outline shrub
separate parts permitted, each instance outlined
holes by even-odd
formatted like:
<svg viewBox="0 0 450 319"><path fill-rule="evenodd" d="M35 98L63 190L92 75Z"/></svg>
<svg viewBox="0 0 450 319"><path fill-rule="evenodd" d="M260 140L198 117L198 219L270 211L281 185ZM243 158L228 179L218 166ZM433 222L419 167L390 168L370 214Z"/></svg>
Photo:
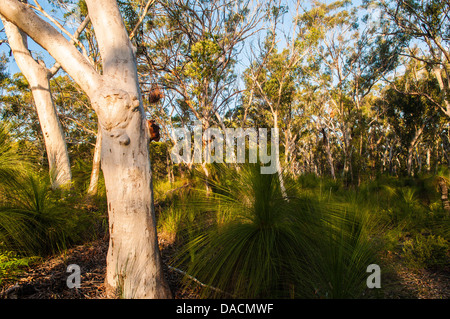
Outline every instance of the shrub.
<svg viewBox="0 0 450 319"><path fill-rule="evenodd" d="M412 269L418 269L443 266L448 265L450 260L449 249L449 242L440 236L419 234L405 241L402 250L402 254L405 260L405 264Z"/></svg>
<svg viewBox="0 0 450 319"><path fill-rule="evenodd" d="M7 193L7 200L0 205L0 241L10 250L30 255L45 255L65 249L67 245L80 239L83 233L87 232L89 227L95 221L94 214L87 216L86 212L80 209L79 197L51 189L50 180L47 173L44 177L38 175L30 174L8 186Z"/></svg>
<svg viewBox="0 0 450 319"><path fill-rule="evenodd" d="M9 251L0 251L0 285L5 281L15 280L17 275L21 273L24 267L28 267L32 263L38 259L34 257L21 257L17 255L17 253Z"/></svg>

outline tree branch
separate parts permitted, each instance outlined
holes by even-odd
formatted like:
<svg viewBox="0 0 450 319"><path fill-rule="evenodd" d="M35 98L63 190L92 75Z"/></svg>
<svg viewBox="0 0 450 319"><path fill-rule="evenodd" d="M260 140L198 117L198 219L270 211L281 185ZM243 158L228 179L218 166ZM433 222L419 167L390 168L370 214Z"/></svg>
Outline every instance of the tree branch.
<svg viewBox="0 0 450 319"><path fill-rule="evenodd" d="M53 57L62 67L83 89L89 95L93 94L96 90L101 82L101 77L92 66L75 47L67 39L48 23L42 19L30 8L24 4L16 0L0 0L0 13L9 21L17 26L52 55Z"/></svg>
<svg viewBox="0 0 450 319"><path fill-rule="evenodd" d="M144 19L147 14L150 7L156 0L149 0L146 5L140 18L132 31L129 36L130 41L135 35L135 32L136 34L138 28L142 23Z"/></svg>

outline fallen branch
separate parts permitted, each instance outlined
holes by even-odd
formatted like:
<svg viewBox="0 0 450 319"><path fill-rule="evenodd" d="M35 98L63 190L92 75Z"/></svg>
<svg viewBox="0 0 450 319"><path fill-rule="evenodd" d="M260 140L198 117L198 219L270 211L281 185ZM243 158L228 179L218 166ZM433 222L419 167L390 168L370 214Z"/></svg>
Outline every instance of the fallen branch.
<svg viewBox="0 0 450 319"><path fill-rule="evenodd" d="M196 278L177 268L169 265L167 265L168 268L183 275L187 277L201 286L215 291L219 293L227 295L234 298L237 297L233 295L220 289L203 283Z"/></svg>

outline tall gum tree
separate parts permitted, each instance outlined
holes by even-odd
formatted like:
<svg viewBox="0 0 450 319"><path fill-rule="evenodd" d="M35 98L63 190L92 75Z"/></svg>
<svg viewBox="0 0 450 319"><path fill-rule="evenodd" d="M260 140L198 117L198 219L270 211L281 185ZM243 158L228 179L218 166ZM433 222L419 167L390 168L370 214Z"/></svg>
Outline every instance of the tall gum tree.
<svg viewBox="0 0 450 319"><path fill-rule="evenodd" d="M17 27L0 16L5 28L5 32L8 38L8 42L12 50L15 60L21 71L29 83L32 93L44 138L53 188L57 188L68 185L71 180L71 175L70 162L63 130L60 123L52 97L49 80L50 76L49 70L34 59L31 55L28 49L26 35Z"/></svg>
<svg viewBox="0 0 450 319"><path fill-rule="evenodd" d="M92 107L97 113L102 136L101 164L104 175L107 194L110 238L107 260L106 287L108 295L112 296L119 291L124 298L171 298L171 293L163 274L161 260L157 242L154 212L151 169L148 150L148 138L141 95L139 88L134 51L124 26L116 1L112 0L85 0L98 43L103 65L103 74L99 74L84 56L73 45L48 23L36 15L32 9L16 0L0 0L0 13L5 19L19 28L50 53L67 73L76 81L89 97Z"/></svg>

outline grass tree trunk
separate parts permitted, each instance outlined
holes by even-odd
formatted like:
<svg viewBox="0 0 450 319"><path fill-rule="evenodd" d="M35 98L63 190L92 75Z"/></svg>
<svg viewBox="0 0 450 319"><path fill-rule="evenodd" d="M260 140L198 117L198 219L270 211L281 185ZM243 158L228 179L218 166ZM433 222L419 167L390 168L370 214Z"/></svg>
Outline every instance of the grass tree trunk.
<svg viewBox="0 0 450 319"><path fill-rule="evenodd" d="M15 25L2 18L9 44L11 48L16 62L19 68L29 83L35 103L37 113L44 138L53 188L58 188L69 184L71 180L71 173L70 162L63 130L60 123L53 101L50 89L49 72L47 68L33 59L28 49L27 42L27 36L20 31Z"/></svg>
<svg viewBox="0 0 450 319"><path fill-rule="evenodd" d="M109 219L110 240L107 258L106 286L109 296L119 295L125 298L171 298L171 293L163 274L161 260L157 240L153 200L152 179L148 146L148 137L141 94L139 89L134 51L129 40L116 0L85 0L99 47L103 65L103 73L99 74L86 58L55 29L35 14L32 10L16 0L0 0L0 14L24 31L52 55L87 94L98 117L102 136L101 165L105 181Z"/></svg>

